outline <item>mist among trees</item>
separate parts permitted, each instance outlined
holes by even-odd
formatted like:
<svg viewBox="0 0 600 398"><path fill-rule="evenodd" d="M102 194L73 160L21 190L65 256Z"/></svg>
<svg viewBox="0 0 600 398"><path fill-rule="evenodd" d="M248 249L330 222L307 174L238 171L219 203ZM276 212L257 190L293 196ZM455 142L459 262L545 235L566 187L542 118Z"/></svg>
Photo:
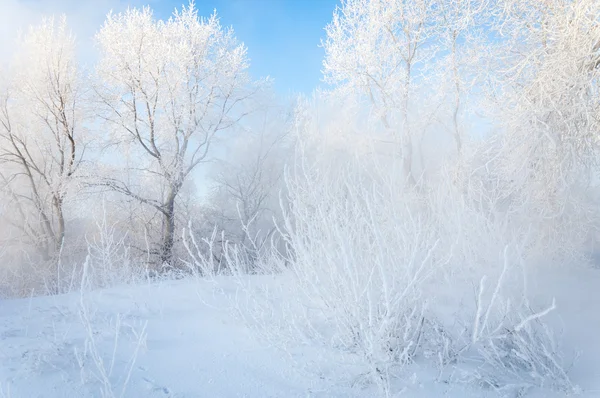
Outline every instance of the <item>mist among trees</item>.
<svg viewBox="0 0 600 398"><path fill-rule="evenodd" d="M342 0L322 34L324 89L289 101L275 94L270 80L251 77L245 39L221 23L217 13L200 16L193 2L180 8L167 20L159 20L148 7L109 14L95 36L98 62L85 68L76 58L77 42L65 17L50 16L21 35L13 57L0 72L0 296L9 297L63 294L85 286L90 289L176 278L235 278L254 302L243 311L275 346L304 339L353 354L364 370L359 383L375 385L384 397L398 392L415 362L438 369L437 382L475 382L502 394L541 388L563 393L576 392L550 322L544 320L561 305L540 278L554 273L594 267L600 217L598 168L600 128L600 1L587 0ZM255 285L261 274L280 278L285 295L267 294ZM295 325L293 329L274 321L278 316Z"/></svg>

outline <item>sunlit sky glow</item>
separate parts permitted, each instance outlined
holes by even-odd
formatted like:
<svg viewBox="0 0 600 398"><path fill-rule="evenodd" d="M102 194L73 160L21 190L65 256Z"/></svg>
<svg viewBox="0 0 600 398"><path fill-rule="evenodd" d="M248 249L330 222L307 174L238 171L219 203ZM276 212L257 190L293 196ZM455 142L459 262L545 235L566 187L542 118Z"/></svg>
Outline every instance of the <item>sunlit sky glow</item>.
<svg viewBox="0 0 600 398"><path fill-rule="evenodd" d="M257 78L269 75L275 79L275 89L280 94L309 93L320 85L323 49L319 47L320 41L324 36L324 27L330 21L338 0L197 0L196 5L201 15L208 16L216 9L223 25L233 27L238 38L247 45L252 64L251 73ZM86 63L92 63L95 58L92 37L110 10L121 11L130 6L138 7L149 4L158 18L167 19L175 8L187 4L187 0L0 0L0 56L5 63L14 50L17 33L31 24L38 23L43 15L66 14L70 25L79 39L81 56Z"/></svg>

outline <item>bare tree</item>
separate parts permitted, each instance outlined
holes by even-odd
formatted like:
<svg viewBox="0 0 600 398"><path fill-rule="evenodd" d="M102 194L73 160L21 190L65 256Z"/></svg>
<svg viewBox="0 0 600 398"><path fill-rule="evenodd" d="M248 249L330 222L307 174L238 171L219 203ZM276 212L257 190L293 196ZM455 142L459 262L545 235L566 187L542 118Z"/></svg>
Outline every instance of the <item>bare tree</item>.
<svg viewBox="0 0 600 398"><path fill-rule="evenodd" d="M326 28L327 39L323 43L326 53L323 70L326 82L336 86L339 90L366 97L385 128L393 133L401 141L404 172L410 185L415 183L413 172L413 143L415 132L410 119L411 96L415 91L418 78L422 76L428 61L432 59L436 52L435 38L439 33L442 20L435 0L344 0L340 8L334 13L332 22Z"/></svg>
<svg viewBox="0 0 600 398"><path fill-rule="evenodd" d="M215 163L211 177L215 187L210 199L211 212L207 220L219 231L223 231L223 238L228 242L245 248L249 257L255 256L256 252L265 246L276 230L275 220L281 221L281 210L280 195L284 189L283 175L286 163L293 153L293 138L291 134L291 116L283 112L267 110L263 112L257 112L247 124L246 130L228 145L228 157Z"/></svg>
<svg viewBox="0 0 600 398"><path fill-rule="evenodd" d="M245 46L237 42L232 30L222 28L215 13L209 19L199 18L193 1L188 6L177 12L166 22L154 19L151 9L132 9L120 14L109 14L105 23L96 37L102 56L98 68L99 84L98 93L106 111L102 116L119 141L121 149L137 158L137 171L147 179L152 179L157 186L153 193L141 190L135 184L124 180L106 179L104 184L162 213L163 223L160 250L160 262L171 264L175 234L176 200L184 183L200 163L207 159L211 145L218 134L234 127L247 112L244 106L259 86L250 84L247 73L248 61Z"/></svg>
<svg viewBox="0 0 600 398"><path fill-rule="evenodd" d="M469 65L478 64L478 59L482 56L474 55L473 50L478 50L476 43L481 36L474 28L482 23L489 10L489 0L445 0L439 2L441 29L440 44L448 56L443 59L440 66L444 69L448 69L450 73L439 73L444 77L448 77L448 83L452 85L452 129L459 158L462 153L464 134L459 118L464 111L466 101L463 97L470 93L473 84L480 79L468 78L463 68Z"/></svg>
<svg viewBox="0 0 600 398"><path fill-rule="evenodd" d="M4 75L6 85L2 91L0 101L0 184L9 196L14 210L9 218L10 222L41 249L45 258L51 258L60 248L63 243L66 225L65 202L75 187L75 177L85 151L86 143L83 102L84 87L75 60L75 37L70 33L64 17L59 20L52 18L45 19L39 26L32 27L19 44L10 75Z"/></svg>
<svg viewBox="0 0 600 398"><path fill-rule="evenodd" d="M496 26L502 52L498 62L499 66L492 105L497 111L498 123L502 128L502 154L499 169L511 183L516 201L529 206L528 216L535 218L545 229L539 234L555 241L585 239L585 229L590 226L590 217L598 213L586 197L590 181L597 175L600 122L600 3L592 0L569 1L565 0L508 0L499 3L496 12ZM554 246L553 242L543 241L543 245Z"/></svg>

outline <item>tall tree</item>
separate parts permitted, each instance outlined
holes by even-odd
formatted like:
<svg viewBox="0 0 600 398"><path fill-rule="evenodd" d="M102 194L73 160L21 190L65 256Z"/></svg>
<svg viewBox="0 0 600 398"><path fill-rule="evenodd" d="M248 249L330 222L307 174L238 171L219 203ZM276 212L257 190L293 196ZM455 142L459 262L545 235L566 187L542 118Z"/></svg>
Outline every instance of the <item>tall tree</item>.
<svg viewBox="0 0 600 398"><path fill-rule="evenodd" d="M163 217L159 261L171 264L175 239L176 201L183 185L198 165L207 159L211 145L218 134L235 126L246 113L244 105L258 86L251 85L246 71L249 65L245 46L237 42L232 29L223 29L215 13L207 19L198 16L194 3L190 2L167 21L156 20L149 8L129 10L119 14L110 14L96 37L101 51L101 58L98 68L99 84L98 93L105 107L104 118L121 143L120 148L138 158L137 173L146 178L152 178L160 188L151 192L140 189L134 182L121 179L107 179L104 183L113 189L157 210Z"/></svg>
<svg viewBox="0 0 600 398"><path fill-rule="evenodd" d="M411 98L415 91L415 87L429 60L435 55L436 49L434 38L438 33L442 21L439 9L436 5L437 1L427 0L344 0L333 16L333 20L326 28L327 39L323 43L326 53L324 64L325 81L343 91L353 93L367 98L384 127L397 137L402 146L403 167L409 184L414 184L415 180L413 173L413 144L415 132L410 117Z"/></svg>
<svg viewBox="0 0 600 398"><path fill-rule="evenodd" d="M42 250L43 255L49 260L62 245L66 227L65 202L73 191L77 171L81 164L86 144L86 132L83 124L84 116L83 99L84 87L75 59L75 39L67 27L66 18L57 19L47 18L38 26L32 27L20 42L11 69L3 78L6 84L1 92L0 107L0 185L7 193L15 210L8 215L9 221Z"/></svg>
<svg viewBox="0 0 600 398"><path fill-rule="evenodd" d="M600 2L593 0L505 0L498 4L497 28L503 39L501 45L511 50L503 52L497 83L498 87L495 106L499 109L500 123L505 130L504 145L506 152L503 168L520 188L525 196L522 201L531 203L546 219L563 212L567 198L574 198L574 185L584 176L591 177L586 169L597 165L600 124Z"/></svg>

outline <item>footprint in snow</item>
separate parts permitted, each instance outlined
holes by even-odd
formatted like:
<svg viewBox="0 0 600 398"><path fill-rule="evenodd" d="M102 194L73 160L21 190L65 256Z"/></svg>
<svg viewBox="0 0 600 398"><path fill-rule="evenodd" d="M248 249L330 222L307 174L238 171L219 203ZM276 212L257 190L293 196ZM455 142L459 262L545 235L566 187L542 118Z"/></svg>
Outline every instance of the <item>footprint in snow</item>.
<svg viewBox="0 0 600 398"><path fill-rule="evenodd" d="M152 380L146 377L142 377L142 378L146 383L147 387L154 393L161 393L168 397L172 397L171 392L167 387L161 386Z"/></svg>

